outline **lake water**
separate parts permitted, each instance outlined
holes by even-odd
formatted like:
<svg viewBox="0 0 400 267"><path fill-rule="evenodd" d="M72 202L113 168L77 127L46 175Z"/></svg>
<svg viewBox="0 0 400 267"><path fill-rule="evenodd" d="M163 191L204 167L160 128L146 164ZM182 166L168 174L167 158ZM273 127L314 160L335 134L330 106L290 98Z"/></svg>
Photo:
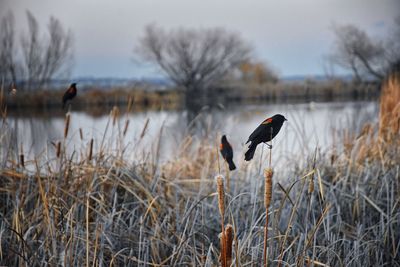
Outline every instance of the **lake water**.
<svg viewBox="0 0 400 267"><path fill-rule="evenodd" d="M84 151L92 137L96 148L104 147L117 151L121 148L125 149L133 160L143 158L157 150L158 141L160 140L160 160L165 161L176 156L177 149L187 135L191 133L196 141L205 138L215 140L225 133L234 148L235 161L241 161L246 148L245 143L251 132L265 119L277 113L281 113L288 119L273 142L275 163L281 163L288 159L294 160L308 156L314 151L317 145L324 151L331 149L335 133L346 131L359 131L364 122L377 120L378 112L377 102L349 102L313 103L303 104L286 104L240 105L210 109L205 108L193 121L189 122L193 116L187 111L153 111L135 112L127 114L121 113L114 126L112 119L108 114L94 117L85 112L79 112L71 111L71 120L69 134L66 142L69 152L76 151ZM7 120L8 125L17 138L19 149L23 148L27 160L40 156L44 160L54 158L55 150L52 143L63 140L64 130L64 117L40 116L16 116L11 114ZM124 137L123 132L127 118L130 125ZM260 156L261 144L257 149L255 157ZM148 124L142 139L143 128L148 120Z"/></svg>

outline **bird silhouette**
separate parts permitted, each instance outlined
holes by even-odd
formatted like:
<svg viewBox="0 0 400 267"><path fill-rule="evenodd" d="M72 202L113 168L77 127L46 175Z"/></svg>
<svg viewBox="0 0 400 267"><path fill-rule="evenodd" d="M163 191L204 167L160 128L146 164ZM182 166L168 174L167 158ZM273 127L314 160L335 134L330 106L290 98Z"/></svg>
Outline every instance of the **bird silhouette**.
<svg viewBox="0 0 400 267"><path fill-rule="evenodd" d="M233 151L232 147L228 141L225 135L223 135L221 139L220 150L222 157L225 159L229 166L229 170L231 170L231 171L236 169L236 167L233 161Z"/></svg>
<svg viewBox="0 0 400 267"><path fill-rule="evenodd" d="M62 100L62 108L64 109L67 102L68 101L72 100L77 94L77 92L76 83L72 83L68 89L64 94Z"/></svg>
<svg viewBox="0 0 400 267"><path fill-rule="evenodd" d="M249 148L245 154L245 161L249 161L253 158L257 145L261 143L265 143L273 139L279 132L285 120L287 120L282 114L277 114L272 117L268 118L261 123L252 133L247 140L246 144L250 142ZM267 144L270 149L273 147Z"/></svg>

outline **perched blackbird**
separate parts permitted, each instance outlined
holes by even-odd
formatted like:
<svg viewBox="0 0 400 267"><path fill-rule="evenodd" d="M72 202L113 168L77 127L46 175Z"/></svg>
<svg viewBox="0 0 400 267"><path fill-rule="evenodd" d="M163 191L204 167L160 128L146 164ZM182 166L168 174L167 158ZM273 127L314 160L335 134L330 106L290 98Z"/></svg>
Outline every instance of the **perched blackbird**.
<svg viewBox="0 0 400 267"><path fill-rule="evenodd" d="M233 152L232 147L228 141L225 135L223 135L221 139L220 150L222 157L226 160L229 165L229 170L231 170L231 171L236 169L236 167L233 161Z"/></svg>
<svg viewBox="0 0 400 267"><path fill-rule="evenodd" d="M283 124L287 119L282 115L277 114L272 117L265 120L257 127L249 137L246 143L251 142L248 150L245 154L245 161L249 161L253 158L256 148L259 143L265 143L271 140L277 135L281 128ZM267 144L271 150L272 146Z"/></svg>
<svg viewBox="0 0 400 267"><path fill-rule="evenodd" d="M66 92L64 93L62 101L62 107L64 110L65 105L69 99L70 100L71 100L76 96L77 92L76 83L72 83Z"/></svg>

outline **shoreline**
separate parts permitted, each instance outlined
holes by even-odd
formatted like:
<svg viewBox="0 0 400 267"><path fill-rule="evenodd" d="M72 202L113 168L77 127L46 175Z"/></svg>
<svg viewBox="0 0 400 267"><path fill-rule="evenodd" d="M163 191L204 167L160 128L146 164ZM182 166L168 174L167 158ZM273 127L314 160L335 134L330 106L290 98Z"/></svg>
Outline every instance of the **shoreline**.
<svg viewBox="0 0 400 267"><path fill-rule="evenodd" d="M80 110L97 107L101 109L105 107L111 108L114 106L122 107L131 105L135 109L139 110L148 109L177 109L194 106L201 107L207 105L213 106L226 105L233 103L287 103L327 102L351 100L373 100L378 99L380 92L379 86L375 84L356 85L339 81L327 83L326 82L312 83L284 83L257 85L258 84L228 83L210 90L200 92L193 95L188 105L184 102L188 100L184 90L180 88L172 88L164 90L143 88L142 87L122 88L115 88L108 90L102 90L94 88L86 88L78 89L78 95L73 100L72 104L74 108ZM9 110L27 109L30 110L46 110L53 111L61 108L61 100L65 90L43 90L39 91L27 91L17 92L16 95L4 94L5 102Z"/></svg>

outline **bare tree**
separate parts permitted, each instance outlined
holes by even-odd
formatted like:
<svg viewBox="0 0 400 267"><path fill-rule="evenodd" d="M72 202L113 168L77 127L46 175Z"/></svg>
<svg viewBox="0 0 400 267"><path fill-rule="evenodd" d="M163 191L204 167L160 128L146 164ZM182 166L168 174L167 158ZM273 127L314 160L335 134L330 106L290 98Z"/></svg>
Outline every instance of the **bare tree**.
<svg viewBox="0 0 400 267"><path fill-rule="evenodd" d="M49 81L57 74L63 70L67 70L69 61L72 57L72 35L70 31L65 31L59 20L51 16L48 26L48 32L49 36L47 40L44 38L40 38L39 27L36 19L28 10L27 14L29 30L27 34L22 37L22 46L27 85L30 90L34 87L39 88L46 86Z"/></svg>
<svg viewBox="0 0 400 267"><path fill-rule="evenodd" d="M342 25L334 28L336 39L336 48L334 53L329 56L332 63L344 69L351 71L357 81L361 81L367 78L373 78L378 80L382 80L392 64L398 59L399 53L394 46L398 45L396 41L379 40L375 40L369 36L366 32L353 25Z"/></svg>
<svg viewBox="0 0 400 267"><path fill-rule="evenodd" d="M136 48L140 55L147 61L156 64L176 85L184 87L187 91L188 101L195 94L197 94L209 88L217 83L221 79L232 69L248 58L250 51L249 45L237 34L228 32L221 28L197 30L193 29L180 29L167 32L161 28L154 25L150 25L145 28L144 35Z"/></svg>
<svg viewBox="0 0 400 267"><path fill-rule="evenodd" d="M15 20L13 14L9 11L1 20L0 26L1 30L0 33L0 77L15 84L17 79L17 70L18 68L15 57L16 50L15 49Z"/></svg>

